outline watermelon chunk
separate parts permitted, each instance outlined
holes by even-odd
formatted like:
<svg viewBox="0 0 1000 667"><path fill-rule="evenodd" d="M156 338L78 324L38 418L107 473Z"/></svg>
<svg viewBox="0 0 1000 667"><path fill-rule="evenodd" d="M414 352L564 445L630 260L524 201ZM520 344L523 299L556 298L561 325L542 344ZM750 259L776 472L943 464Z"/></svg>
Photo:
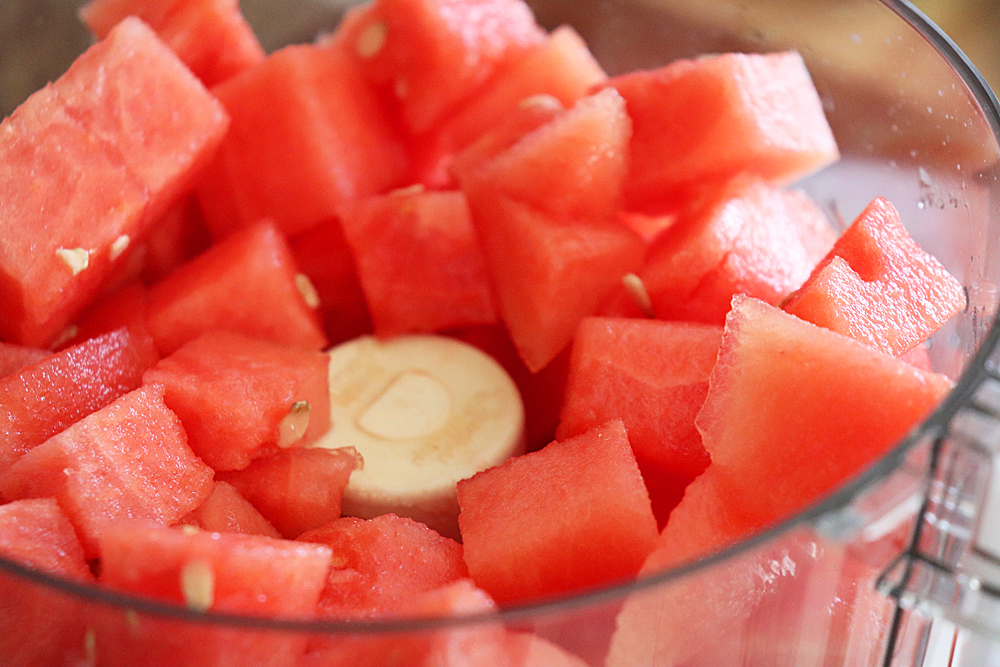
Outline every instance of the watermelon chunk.
<svg viewBox="0 0 1000 667"><path fill-rule="evenodd" d="M437 132L439 141L452 150L462 150L490 128L494 127L526 100L539 95L552 96L564 107L571 107L593 88L606 80L607 76L577 32L571 26L565 25L557 28L540 43L529 48L522 56L499 70L475 96L460 106L458 110L442 122Z"/></svg>
<svg viewBox="0 0 1000 667"><path fill-rule="evenodd" d="M142 239L151 224L193 180L217 146L229 123L224 109L143 22L130 18L81 56L60 80L36 93L0 125L5 140L0 145L0 235L6 240L0 253L0 334L7 341L46 347L128 259L127 246Z"/></svg>
<svg viewBox="0 0 1000 667"><path fill-rule="evenodd" d="M573 343L565 398L556 437L561 440L584 433L612 419L621 419L647 487L660 525L682 496L684 489L710 462L694 422L707 394L709 376L715 364L722 336L722 327L660 321L594 317L582 320Z"/></svg>
<svg viewBox="0 0 1000 667"><path fill-rule="evenodd" d="M530 8L519 0L376 0L348 16L331 42L334 48L353 57L368 80L397 101L401 116L411 133L428 131L448 112L473 95L503 64L516 59L529 47L543 41L544 33L536 24Z"/></svg>
<svg viewBox="0 0 1000 667"><path fill-rule="evenodd" d="M74 324L67 328L63 336L67 339L58 343L57 348L63 348L124 328L128 329L137 338L152 338L147 322L147 309L146 305L147 293L145 286L140 281L133 281L121 287L104 294L85 308Z"/></svg>
<svg viewBox="0 0 1000 667"><path fill-rule="evenodd" d="M224 331L210 331L188 343L144 373L142 383L162 385L165 389L164 402L180 418L193 451L217 471L243 469L256 459L275 454L282 448L308 446L330 428L330 407L328 379L328 357L325 353L285 346Z"/></svg>
<svg viewBox="0 0 1000 667"><path fill-rule="evenodd" d="M336 345L356 337L373 333L373 327L367 303L358 276L353 254L344 234L340 220L333 218L289 239L289 245L299 270L309 279L316 291L323 328L330 346Z"/></svg>
<svg viewBox="0 0 1000 667"><path fill-rule="evenodd" d="M0 475L26 453L52 436L139 386L143 372L158 360L151 338L122 329L89 340L46 357L15 375L10 375L0 380L0 421L5 435L0 446Z"/></svg>
<svg viewBox="0 0 1000 667"><path fill-rule="evenodd" d="M229 534L154 526L135 521L124 521L113 526L101 537L102 559L101 582L111 588L131 594L182 605L195 612L214 611L274 618L311 620L331 562L331 550L321 545L294 542L253 535ZM130 621L114 616L96 618L95 653L101 664L113 667L135 666L138 655L144 667L223 667L228 665L251 664L272 667L294 665L305 650L307 634L264 631L172 620L168 617L134 615Z"/></svg>
<svg viewBox="0 0 1000 667"><path fill-rule="evenodd" d="M326 341L315 309L299 286L301 282L286 239L273 224L263 222L245 229L212 246L209 250L181 266L162 281L152 286L148 294L148 323L158 348L164 356L171 354L187 342L210 330L220 329L272 341L281 344L315 350L325 348Z"/></svg>
<svg viewBox="0 0 1000 667"><path fill-rule="evenodd" d="M556 98L550 95L540 95L527 98L512 109L493 125L482 129L477 139L451 157L448 169L451 176L459 183L468 182L479 167L511 147L527 134L555 119L565 111L564 105Z"/></svg>
<svg viewBox="0 0 1000 667"><path fill-rule="evenodd" d="M949 319L965 307L966 298L961 284L938 260L919 247L906 230L895 207L885 198L875 198L841 236L804 285L781 305L785 311L816 324L854 338L896 357L922 343Z"/></svg>
<svg viewBox="0 0 1000 667"><path fill-rule="evenodd" d="M681 60L656 70L638 71L612 78L608 83L625 97L634 128L631 149L632 157L626 195L628 209L675 207L694 185L708 181L721 182L745 171L778 185L788 184L835 161L840 155L824 113L822 103L800 54L792 52L765 54L731 53L691 60Z"/></svg>
<svg viewBox="0 0 1000 667"><path fill-rule="evenodd" d="M309 530L318 528L340 517L343 493L349 481L351 473L362 465L361 458L353 448L333 449L286 449L266 458L258 459L242 470L217 473L217 479L232 484L285 538L292 539Z"/></svg>
<svg viewBox="0 0 1000 667"><path fill-rule="evenodd" d="M30 346L19 345L0 341L0 378L4 378L38 362L50 355L51 351L46 349Z"/></svg>
<svg viewBox="0 0 1000 667"><path fill-rule="evenodd" d="M534 373L543 369L569 345L581 319L595 313L617 287L625 274L638 271L647 246L636 234L615 222L558 219L488 190L475 188L466 191L487 262L501 317L527 367Z"/></svg>
<svg viewBox="0 0 1000 667"><path fill-rule="evenodd" d="M515 458L458 483L459 515L465 559L472 579L500 603L511 603L558 595L633 578L652 549L658 533L647 492L634 457L623 425L619 419L564 441L555 441L541 450Z"/></svg>
<svg viewBox="0 0 1000 667"><path fill-rule="evenodd" d="M650 246L641 276L658 318L696 321L722 325L734 294L746 294L776 305L805 282L816 265L835 243L836 235L819 206L803 192L776 188L752 177L739 177L678 214L677 218Z"/></svg>
<svg viewBox="0 0 1000 667"><path fill-rule="evenodd" d="M98 39L104 38L116 24L128 16L136 16L148 23L165 42L206 86L213 86L265 59L264 51L239 9L238 0L92 0L80 10L81 17Z"/></svg>
<svg viewBox="0 0 1000 667"><path fill-rule="evenodd" d="M190 525L207 531L261 535L274 538L280 538L280 534L242 495L234 486L223 481L216 481L212 492L204 502L177 523L184 525Z"/></svg>
<svg viewBox="0 0 1000 667"><path fill-rule="evenodd" d="M620 195L628 165L628 148L632 130L624 99L613 89L605 89L593 95L584 97L565 113L557 116L550 122L527 134L512 146L484 163L470 175L474 183L463 182L463 187L479 190L489 188L520 203L526 204L559 218L601 220L613 217L620 204Z"/></svg>
<svg viewBox="0 0 1000 667"><path fill-rule="evenodd" d="M74 523L88 558L99 556L98 538L107 527L124 518L142 518L166 524L173 523L202 503L212 490L212 471L191 452L179 419L162 403L163 387L145 386L125 395L34 448L0 475L0 497L12 500L27 498L55 497Z"/></svg>
<svg viewBox="0 0 1000 667"><path fill-rule="evenodd" d="M433 333L447 328L497 322L497 316L484 258L480 249L465 197L460 191L441 192L400 190L386 195L350 202L340 208L341 223L352 251L377 335L384 337L410 333Z"/></svg>
<svg viewBox="0 0 1000 667"><path fill-rule="evenodd" d="M728 319L719 359L711 377L708 397L696 421L710 455L719 490L747 516L765 526L807 506L883 456L949 392L953 384L947 377L921 370L855 340L801 320L759 300L737 296Z"/></svg>
<svg viewBox="0 0 1000 667"><path fill-rule="evenodd" d="M0 578L0 662L7 667L46 667L67 659L82 658L83 640L82 606L79 601L60 591L49 588L44 584L19 578L17 573L6 570ZM93 582L93 576L84 557L83 549L69 520L54 499L28 499L0 505L0 556L33 570L81 582Z"/></svg>
<svg viewBox="0 0 1000 667"><path fill-rule="evenodd" d="M300 540L325 544L333 550L335 561L320 602L320 610L323 617L338 618L374 616L393 613L410 603L413 597L468 576L460 543L441 535L419 522L389 513L369 520L345 517L300 535Z"/></svg>
<svg viewBox="0 0 1000 667"><path fill-rule="evenodd" d="M410 164L401 132L351 60L337 51L309 45L294 45L275 52L262 63L212 89L232 116L232 125L214 161L199 185L198 194L208 228L217 239L237 229L269 218L290 237L334 217L338 206L349 199L371 195L405 184Z"/></svg>

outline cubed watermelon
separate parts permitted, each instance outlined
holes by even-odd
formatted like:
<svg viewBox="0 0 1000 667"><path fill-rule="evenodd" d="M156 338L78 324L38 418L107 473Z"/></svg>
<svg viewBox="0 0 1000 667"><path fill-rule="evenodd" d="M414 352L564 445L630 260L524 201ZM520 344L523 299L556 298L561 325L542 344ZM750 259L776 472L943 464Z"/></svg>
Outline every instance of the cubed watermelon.
<svg viewBox="0 0 1000 667"><path fill-rule="evenodd" d="M263 60L265 54L252 29L240 12L238 0L93 0L81 9L80 16L95 35L102 39L119 22L128 16L136 16L147 22L207 87L221 82Z"/></svg>
<svg viewBox="0 0 1000 667"><path fill-rule="evenodd" d="M722 328L717 326L621 318L594 318L582 320L574 339L560 423L556 435L559 440L579 435L612 419L622 420L650 495L660 526L680 499L686 486L708 466L709 458L694 422L707 394L709 376L715 364L722 336Z"/></svg>
<svg viewBox="0 0 1000 667"><path fill-rule="evenodd" d="M401 190L385 195L348 202L339 209L343 229L352 251L377 335L384 337L412 333L433 333L447 328L497 322L497 316L484 258L471 219L466 199L460 191L439 192L419 190Z"/></svg>
<svg viewBox="0 0 1000 667"><path fill-rule="evenodd" d="M342 497L352 472L364 463L354 448L332 449L317 448L284 450L265 458L258 459L242 470L217 473L217 479L232 484L285 538L292 539L307 531L320 527L340 517Z"/></svg>
<svg viewBox="0 0 1000 667"><path fill-rule="evenodd" d="M892 203L883 198L875 198L841 236L804 285L782 304L784 310L806 320L854 338L892 355L900 355L922 343L948 320L965 307L966 297L961 284L937 259L921 249L908 233Z"/></svg>
<svg viewBox="0 0 1000 667"><path fill-rule="evenodd" d="M131 594L181 605L196 613L214 611L273 618L305 620L313 618L331 560L331 551L324 546L251 535L215 533L189 528L170 528L125 520L109 528L101 537L102 559L101 582L111 588ZM129 622L110 614L96 618L95 653L99 664L114 667L134 667L140 655L142 667L221 667L252 664L264 667L285 667L295 664L304 651L308 635L269 630L261 633L219 625L171 621L170 617L133 615Z"/></svg>
<svg viewBox="0 0 1000 667"><path fill-rule="evenodd" d="M180 421L163 403L163 387L145 386L126 394L109 405L88 416L34 448L0 475L0 497L8 499L55 497L74 523L88 557L99 556L99 537L106 528L125 518L142 518L166 524L173 523L202 503L212 491L212 470L189 449Z"/></svg>
<svg viewBox="0 0 1000 667"><path fill-rule="evenodd" d="M194 526L201 529L213 532L238 533L261 535L274 538L280 538L278 531L242 495L235 487L225 481L216 481L211 495L200 505L177 523Z"/></svg>
<svg viewBox="0 0 1000 667"><path fill-rule="evenodd" d="M333 618L365 617L396 613L411 602L413 597L469 576L460 543L441 535L419 522L392 514L386 514L369 520L345 517L300 535L299 540L324 544L331 548L335 557L328 581L320 602L320 611L323 616Z"/></svg>
<svg viewBox="0 0 1000 667"><path fill-rule="evenodd" d="M255 459L272 455L282 448L307 446L323 435L330 427L330 407L328 377L328 355L322 352L286 346L225 331L209 331L189 342L144 373L142 383L164 386L164 403L179 416L188 437L188 443L194 452L217 471L244 469Z"/></svg>
<svg viewBox="0 0 1000 667"><path fill-rule="evenodd" d="M612 421L568 440L552 442L541 450L515 458L457 483L464 556L473 580L499 602L507 604L548 597L618 582L633 577L652 549L658 532L650 501L621 420Z"/></svg>
<svg viewBox="0 0 1000 667"><path fill-rule="evenodd" d="M401 132L351 60L334 50L296 44L273 53L265 61L212 89L232 116L232 124L214 162L199 185L198 194L208 227L216 238L268 218L290 237L333 217L339 204L356 197L371 195L405 183L410 165Z"/></svg>
<svg viewBox="0 0 1000 667"><path fill-rule="evenodd" d="M539 44L529 48L524 55L501 68L474 97L463 104L448 118L441 123L438 140L451 150L461 150L501 122L526 100L539 95L551 96L568 108L587 95L591 89L606 80L607 76L577 32L571 26L565 25L557 28Z"/></svg>
<svg viewBox="0 0 1000 667"><path fill-rule="evenodd" d="M521 56L527 48L542 41L545 34L536 24L528 6L519 0L375 0L347 17L329 47L353 57L369 81L396 100L406 126L415 134L429 130L448 112L473 95L502 65Z"/></svg>
<svg viewBox="0 0 1000 667"><path fill-rule="evenodd" d="M626 100L634 128L631 149L632 157L626 195L629 209L675 207L693 186L708 181L723 181L743 171L755 174L770 182L784 186L835 161L840 156L820 99L801 56L794 52L763 54L732 53L675 62L658 69L628 73L611 79L607 85L615 87Z"/></svg>
<svg viewBox="0 0 1000 667"><path fill-rule="evenodd" d="M883 456L943 399L953 384L947 377L916 368L853 339L806 322L759 300L737 296L726 325L726 331L704 407L696 419L721 493L739 505L742 513L766 526L814 502Z"/></svg>
<svg viewBox="0 0 1000 667"><path fill-rule="evenodd" d="M285 236L272 224L263 222L238 231L183 265L148 290L148 323L158 348L164 356L173 353L185 343L210 330L219 329L261 338L281 344L316 350L325 347L326 341L313 303L306 299L310 292L304 289Z"/></svg>
<svg viewBox="0 0 1000 667"><path fill-rule="evenodd" d="M51 351L43 348L13 344L0 341L0 378L4 378L38 362L50 355Z"/></svg>
<svg viewBox="0 0 1000 667"><path fill-rule="evenodd" d="M816 265L835 243L836 235L819 206L803 192L776 188L754 177L738 177L681 211L674 222L651 243L641 276L655 313L659 318L697 321L722 325L734 294L748 294L775 305L804 283Z"/></svg>
<svg viewBox="0 0 1000 667"><path fill-rule="evenodd" d="M488 189L560 219L602 220L613 217L620 204L620 197L628 164L628 148L632 130L624 99L613 89L606 89L579 100L571 109L527 134L511 147L481 164L461 185L476 190Z"/></svg>
<svg viewBox="0 0 1000 667"><path fill-rule="evenodd" d="M487 189L466 191L486 258L501 317L527 367L534 373L543 369L569 345L582 318L594 314L618 287L623 276L639 269L647 246L636 234L614 221L567 220L559 219Z"/></svg>
<svg viewBox="0 0 1000 667"><path fill-rule="evenodd" d="M42 346L48 345L128 258L127 247L143 238L152 222L190 185L214 151L229 124L225 110L150 29L138 19L126 19L107 38L84 53L58 81L35 94L0 125L4 140L0 145L0 234L5 241L0 252L0 336L9 341Z"/></svg>
<svg viewBox="0 0 1000 667"><path fill-rule="evenodd" d="M139 386L143 372L157 361L158 357L151 338L122 329L89 340L43 358L38 362L0 380L0 421L5 435L0 445L0 475L26 453L52 436Z"/></svg>
<svg viewBox="0 0 1000 667"><path fill-rule="evenodd" d="M0 663L7 667L48 667L68 660L83 659L83 637L82 602L46 584L19 577L17 572L4 568L0 580ZM0 556L28 569L78 582L93 582L93 577L72 524L53 498L20 500L0 506Z"/></svg>
<svg viewBox="0 0 1000 667"><path fill-rule="evenodd" d="M372 334L373 328L367 303L358 276L353 254L338 219L333 218L289 239L289 245L299 270L309 279L319 300L319 312L329 345L333 346L359 336Z"/></svg>

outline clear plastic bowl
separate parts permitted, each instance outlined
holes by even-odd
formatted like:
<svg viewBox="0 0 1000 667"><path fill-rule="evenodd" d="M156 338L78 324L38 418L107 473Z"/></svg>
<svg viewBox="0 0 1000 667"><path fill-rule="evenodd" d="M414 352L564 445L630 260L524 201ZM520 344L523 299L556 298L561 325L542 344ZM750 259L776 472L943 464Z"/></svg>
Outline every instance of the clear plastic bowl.
<svg viewBox="0 0 1000 667"><path fill-rule="evenodd" d="M875 195L891 198L914 237L965 284L969 307L934 337L930 351L935 368L957 379L956 388L943 404L885 459L815 506L769 532L703 560L633 583L475 617L353 622L310 622L202 614L48 577L0 558L0 634L10 633L11 601L35 597L48 601L44 636L23 638L21 658L0 655L0 662L61 667L128 665L182 667L189 647L217 648L215 661L191 667L397 665L401 655L391 649L405 639L438 651L435 665L560 665L553 643L592 667L717 666L788 666L997 664L1000 641L1000 579L987 506L1000 409L996 320L1000 279L1000 184L997 179L1000 127L996 98L955 45L908 3L898 0L542 0L531 3L542 25L573 24L611 75L710 52L798 50L803 54L821 94L844 159L801 184L836 220L851 221ZM5 116L26 95L60 73L90 39L75 18L76 3L5 0L0 8L0 110ZM246 0L243 8L268 48L312 38L336 25L343 9L335 0ZM521 651L494 652L500 628L519 632ZM310 659L299 658L308 643Z"/></svg>

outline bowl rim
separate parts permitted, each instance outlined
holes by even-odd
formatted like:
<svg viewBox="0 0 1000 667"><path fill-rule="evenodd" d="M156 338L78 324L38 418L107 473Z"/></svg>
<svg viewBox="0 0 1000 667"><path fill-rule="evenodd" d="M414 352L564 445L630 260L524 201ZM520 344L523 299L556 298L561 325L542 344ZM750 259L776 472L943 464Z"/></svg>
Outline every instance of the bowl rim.
<svg viewBox="0 0 1000 667"><path fill-rule="evenodd" d="M0 576L12 575L55 592L122 611L202 625L321 635L379 635L443 629L533 620L581 611L604 604L618 603L633 594L658 588L737 558L849 505L859 495L899 469L910 452L920 444L943 436L955 415L969 403L975 391L990 374L988 364L990 357L1000 349L1000 318L998 314L950 393L939 406L888 454L837 489L793 516L763 531L704 557L634 580L475 613L450 616L389 617L327 620L265 617L214 611L197 612L180 605L124 593L87 582L73 580L39 571L0 556ZM983 76L951 38L908 0L871 0L886 7L922 36L953 69L973 96L996 138L1000 141L1000 103Z"/></svg>

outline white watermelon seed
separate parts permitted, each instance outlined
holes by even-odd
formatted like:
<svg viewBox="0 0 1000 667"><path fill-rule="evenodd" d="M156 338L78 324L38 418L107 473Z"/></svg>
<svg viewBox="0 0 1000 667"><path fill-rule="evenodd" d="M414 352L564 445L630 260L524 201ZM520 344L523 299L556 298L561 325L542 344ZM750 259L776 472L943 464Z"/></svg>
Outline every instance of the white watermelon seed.
<svg viewBox="0 0 1000 667"><path fill-rule="evenodd" d="M90 252L83 248L64 248L60 247L55 250L57 255L69 268L74 276L79 274L82 271L88 268Z"/></svg>
<svg viewBox="0 0 1000 667"><path fill-rule="evenodd" d="M280 422L279 429L278 446L284 448L292 446L303 437L309 425L311 414L311 406L309 401L294 401L288 413Z"/></svg>
<svg viewBox="0 0 1000 667"><path fill-rule="evenodd" d="M380 21L372 24L365 29L360 35L356 44L357 54L361 57L366 59L371 58L378 54L384 46L388 32L388 28L385 22Z"/></svg>
<svg viewBox="0 0 1000 667"><path fill-rule="evenodd" d="M294 278L296 287L303 298L308 307L315 309L320 306L320 298L318 292L308 276L302 273L297 273Z"/></svg>
<svg viewBox="0 0 1000 667"><path fill-rule="evenodd" d="M193 560L184 564L180 574L182 591L187 608L193 611L202 612L207 611L214 603L215 576L210 564L202 560Z"/></svg>

